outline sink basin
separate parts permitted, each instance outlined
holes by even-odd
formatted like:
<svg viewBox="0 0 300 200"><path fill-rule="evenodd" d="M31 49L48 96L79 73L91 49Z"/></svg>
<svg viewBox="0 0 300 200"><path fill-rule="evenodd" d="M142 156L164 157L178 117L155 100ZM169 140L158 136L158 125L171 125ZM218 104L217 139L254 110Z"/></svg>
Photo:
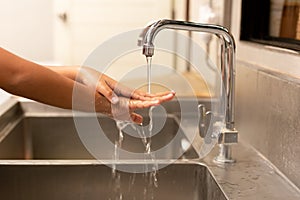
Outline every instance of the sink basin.
<svg viewBox="0 0 300 200"><path fill-rule="evenodd" d="M8 123L9 131L2 133L5 137L0 138L0 159L61 159L65 160L84 159L95 159L83 144L77 132L73 116L71 111L56 108L32 102L16 104L7 115L13 119ZM156 156L157 159L178 159L173 155L181 155L190 159L198 157L196 151L192 148L185 152L182 145L183 140L187 141L186 137L180 126L180 116L173 114L167 114L164 125L159 132L151 137L151 150L155 151L163 147L173 141L174 136L177 135L169 150ZM141 139L126 133L132 129L130 126L124 129L124 140L122 144L122 149L135 153L145 153L145 147ZM97 119L104 133L113 145L117 141L119 132L117 128L114 120L101 115L98 115ZM89 121L93 118L88 114L83 114L76 117ZM110 153L100 159L112 159L113 155ZM158 122L164 118L156 115L153 120ZM145 122L149 124L149 117L145 116Z"/></svg>
<svg viewBox="0 0 300 200"><path fill-rule="evenodd" d="M151 159L137 160L127 160L123 158L117 161L112 159L112 155L108 155L106 161L101 159L101 163L90 154L81 141L76 129L72 112L32 102L18 102L3 113L0 119L0 175L1 179L0 188L1 199L27 199L31 200L50 199L86 199L90 200L95 199L198 199L225 199L224 195L219 188L210 172L205 166L190 160L178 160L170 163L174 152L181 153L183 158L197 158L197 153L191 148L183 154L184 150L180 143L186 136L180 126L180 116L174 112L166 116L164 125L158 133L151 137L151 149L155 151L170 143L176 134L181 139L175 142L168 153L157 155L155 163ZM125 127L124 132L124 140L122 144L122 149L132 152L139 153L145 152L145 147L140 138L126 134L131 127ZM108 139L114 144L119 132L116 126L115 121L104 116L98 115L97 119ZM156 175L158 181L154 183L153 173L131 173L119 171L112 172L112 165L116 166L116 169L124 168L142 168L149 165L155 165L159 168ZM176 110L176 105L168 104L165 108L168 113L168 109ZM155 116L154 123L164 120L159 116ZM89 121L91 116L87 115L78 116ZM149 118L145 115L145 125L149 123Z"/></svg>
<svg viewBox="0 0 300 200"><path fill-rule="evenodd" d="M78 162L70 162L33 161L29 161L21 164L8 163L0 166L1 188L0 186L1 198L6 199L46 200L61 199L66 200L81 199L85 200L104 199L158 199L166 200L170 199L175 200L191 199L198 200L206 199L221 200L226 200L225 196L206 167L195 163L185 163L179 161L159 170L156 175L157 179L157 187L153 183L152 177L150 173L133 173L117 172L113 176L112 169L104 165L86 161ZM130 165L140 165L137 163Z"/></svg>
<svg viewBox="0 0 300 200"><path fill-rule="evenodd" d="M149 160L111 160L112 156L108 155L108 160L97 161L85 147L78 136L71 111L60 109L32 102L19 103L12 106L0 118L0 127L4 127L0 130L0 193L2 199L34 200L49 199L85 199L89 200L98 199L168 199L176 200L187 199L226 199L207 167L195 161L183 159L175 160L170 164L170 159L174 159L171 154L166 153L158 156L156 161ZM152 137L151 147L153 151L161 148L172 140L176 133L181 139L185 139L185 135L179 124L181 115L175 114L168 114L162 129ZM97 119L109 140L113 143L119 134L114 120L100 115ZM127 134L128 130L125 127L124 140L121 148L131 152L145 152L145 147L140 139ZM159 166L156 174L157 182L152 172L142 173L130 173L119 171L111 172L113 164L117 169L124 168L142 168L149 165L155 165ZM183 153L183 148L180 140L174 143L170 151L174 152L179 151ZM196 151L191 148L183 154L183 158L197 158ZM176 110L176 106L168 104L165 108L168 113L168 109ZM89 120L90 115L81 115L82 119ZM162 121L159 115L154 120ZM146 125L149 120L145 115Z"/></svg>
<svg viewBox="0 0 300 200"><path fill-rule="evenodd" d="M155 151L173 139L175 134L180 137L177 142L172 143L170 150L158 155L155 159L133 159L121 158L115 161L110 153L106 159L99 161L86 149L77 133L72 113L67 110L60 109L33 102L21 102L13 99L0 106L0 189L1 199L20 200L61 199L65 200L72 199L91 200L96 199L142 199L171 200L192 199L196 200L253 199L299 199L300 195L299 190L292 185L257 152L251 147L240 142L233 148L237 162L233 164L219 165L213 162L218 149L214 148L212 152L200 161L196 152L198 141L185 152L182 143L186 138L187 134L193 131L195 127L185 127L181 122L186 119L180 113L180 106L175 102L169 102L163 105L167 114L165 118L164 127L152 137L152 150ZM108 139L113 143L118 135L118 130L113 120L100 115L96 117ZM122 148L129 152L144 152L145 148L140 139L132 136L125 130ZM143 172L135 169L157 166L158 170L155 176L154 172L130 173L122 171L122 169L129 168L134 172ZM90 121L90 114L84 114L77 117ZM182 154L181 159L174 158L172 152ZM147 123L147 111L142 111ZM155 120L162 121L161 116L156 116ZM209 108L209 102L203 102ZM120 170L113 171L112 166ZM198 112L196 109L187 112ZM190 101L182 101L188 105ZM185 109L192 108L187 105Z"/></svg>

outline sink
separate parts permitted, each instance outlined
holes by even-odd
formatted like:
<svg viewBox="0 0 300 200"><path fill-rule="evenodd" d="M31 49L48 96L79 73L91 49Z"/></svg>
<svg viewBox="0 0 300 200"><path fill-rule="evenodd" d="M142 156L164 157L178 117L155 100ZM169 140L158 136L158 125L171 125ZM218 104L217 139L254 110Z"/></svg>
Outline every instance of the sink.
<svg viewBox="0 0 300 200"><path fill-rule="evenodd" d="M1 188L0 186L1 198L6 199L31 200L64 199L62 200L85 199L89 200L98 199L158 199L166 200L170 199L175 200L191 199L198 200L206 199L221 200L225 200L226 198L208 169L203 165L191 162L186 162L178 161L166 167L159 170L156 175L158 187L151 183L151 173L133 173L117 172L113 176L112 169L105 165L86 161L78 162L71 161L67 162L51 161L25 161L20 164L12 163L0 166ZM137 163L130 165L140 165Z"/></svg>
<svg viewBox="0 0 300 200"><path fill-rule="evenodd" d="M150 159L140 160L115 160L109 155L107 160L98 161L92 156L82 143L77 133L72 113L70 111L56 108L33 102L18 102L9 108L0 118L0 167L0 194L3 199L33 200L48 199L86 199L90 200L97 199L183 199L226 199L208 168L204 165L192 160L198 156L193 147L182 155L183 159L176 160L167 153L159 156L155 161ZM177 112L169 113L169 109L176 110L176 105L171 103L163 105L167 113L163 128L151 138L153 151L161 148L172 140L175 134L179 135L181 139L185 139L185 135L179 124L181 116ZM127 127L124 131L124 140L121 148L131 152L144 152L145 148L140 139L125 133L132 127ZM114 120L101 115L97 119L109 140L114 142L119 133ZM156 175L158 187L154 183L153 172L141 173L131 173L119 171L112 172L112 164L118 168L142 168L149 165L153 166L155 164L158 168ZM172 145L171 151L183 151L180 139ZM148 111L140 111L145 117L145 124L149 124L149 118L144 114ZM87 120L92 116L84 114L77 117ZM161 116L155 116L154 120L162 121ZM175 160L170 164L170 158Z"/></svg>
<svg viewBox="0 0 300 200"><path fill-rule="evenodd" d="M180 105L175 101L168 102L162 105L166 112L164 127L152 137L152 150L155 151L173 139L175 134L179 136L179 140L171 145L170 151L160 154L154 159L133 159L121 158L115 161L110 154L103 160L99 161L86 149L77 133L72 113L68 110L59 109L34 102L25 102L13 99L0 106L0 191L1 199L23 200L58 199L86 199L90 200L97 199L166 199L179 200L183 199L208 200L241 199L245 200L256 199L300 199L300 191L292 185L266 160L254 149L241 141L233 147L237 162L233 164L218 165L212 161L217 153L218 148L213 148L212 152L199 161L194 144L185 153L181 142L186 139L186 134L196 128L182 126L183 117L180 113L181 107L186 105ZM113 143L119 133L114 121L102 115L97 115L97 119L108 139ZM126 128L122 148L130 152L144 152L145 148L140 139L127 134L128 130ZM158 169L156 176L158 181L154 182L154 172L140 173L129 173L121 170L127 168L134 170L157 165ZM145 127L148 122L147 109L140 112L145 118ZM87 114L83 114L78 117L89 121L91 116ZM183 153L179 159L173 157L172 152ZM161 116L157 115L154 120L162 121ZM200 103L210 106L207 100ZM112 166L120 170L113 172ZM191 104L187 99L183 104ZM196 110L187 111L196 112Z"/></svg>
<svg viewBox="0 0 300 200"><path fill-rule="evenodd" d="M47 159L70 160L95 159L83 144L77 132L73 116L71 111L57 108L33 102L19 102L6 114L7 118L11 117L10 124L8 124L9 131L2 133L5 137L0 138L0 159ZM163 147L173 141L169 151L156 155L156 159L178 159L173 155L182 155L181 157L191 159L199 157L196 152L192 147L186 152L182 145L182 141L187 139L180 125L180 114L168 113L168 109L176 110L176 106L173 103L164 105L168 115L165 117L156 116L153 119L155 125L164 119L165 121L159 132L151 137L151 150L155 151ZM122 149L135 153L145 153L145 146L140 138L127 134L133 128L129 126L124 129L124 140L122 144ZM115 121L102 115L97 115L97 119L104 133L113 145L118 138L118 130ZM77 118L89 121L94 117L88 114L83 114L75 117ZM140 113L145 116L145 125L150 122L145 110ZM110 154L100 159L112 159L112 155ZM140 129L144 127L135 126ZM174 140L175 134L177 138Z"/></svg>

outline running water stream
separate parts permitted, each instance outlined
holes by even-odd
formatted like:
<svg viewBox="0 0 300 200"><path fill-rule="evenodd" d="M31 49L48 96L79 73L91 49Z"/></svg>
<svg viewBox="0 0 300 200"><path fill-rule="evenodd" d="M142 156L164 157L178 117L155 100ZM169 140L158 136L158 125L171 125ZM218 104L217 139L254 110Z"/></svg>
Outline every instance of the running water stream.
<svg viewBox="0 0 300 200"><path fill-rule="evenodd" d="M118 137L115 142L114 153L113 158L115 162L112 166L112 177L114 181L114 185L115 199L119 199L119 200L123 199L123 195L121 189L121 173L116 171L116 166L119 162L120 156L119 152L122 147L122 143L124 139L123 133L123 129L127 126L131 126L133 130L135 130L140 137L145 148L145 161L151 160L152 169L150 171L147 167L144 174L145 182L144 191L144 199L154 199L154 187L157 188L158 186L157 174L158 166L155 156L153 152L151 152L151 141L153 126L153 111L154 107L150 107L149 112L149 116L148 135L146 135L143 125L141 127L137 127L133 123L129 122L121 121L116 121L116 125L118 129L119 133ZM151 65L152 57L146 57L147 65L147 92L151 95ZM134 178L133 178L131 187L134 185L135 174L133 174ZM145 165L148 167L148 164Z"/></svg>
<svg viewBox="0 0 300 200"><path fill-rule="evenodd" d="M154 153L151 152L151 140L153 128L153 111L154 107L152 106L149 110L149 119L150 119L148 127L149 127L149 136L148 141L146 145L146 152L150 157L151 161L153 162L153 166L151 171L150 174L150 184L152 184L156 187L158 187L157 173L158 167ZM150 95L151 93L151 77L152 57L146 57L147 65L147 78L148 86L147 91Z"/></svg>

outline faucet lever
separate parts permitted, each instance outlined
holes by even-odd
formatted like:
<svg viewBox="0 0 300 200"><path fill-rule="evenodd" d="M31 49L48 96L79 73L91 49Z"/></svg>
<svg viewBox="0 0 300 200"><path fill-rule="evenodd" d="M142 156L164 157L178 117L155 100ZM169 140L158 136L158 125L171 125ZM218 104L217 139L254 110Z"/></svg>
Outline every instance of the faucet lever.
<svg viewBox="0 0 300 200"><path fill-rule="evenodd" d="M199 129L199 133L202 138L206 138L205 137L207 133L207 130L209 126L210 121L211 119L209 118L208 120L207 116L214 114L210 111L206 111L206 108L204 104L200 104L199 106L198 104L198 109L200 114Z"/></svg>
<svg viewBox="0 0 300 200"><path fill-rule="evenodd" d="M202 138L204 138L206 134L206 110L205 105L201 104L199 105L198 106L198 110L200 114L199 129L199 133Z"/></svg>

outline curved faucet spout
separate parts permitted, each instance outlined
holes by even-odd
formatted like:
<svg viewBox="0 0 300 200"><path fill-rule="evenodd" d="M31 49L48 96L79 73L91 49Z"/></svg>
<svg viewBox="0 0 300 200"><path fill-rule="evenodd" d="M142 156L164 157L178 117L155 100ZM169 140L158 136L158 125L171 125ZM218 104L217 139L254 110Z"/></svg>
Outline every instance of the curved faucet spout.
<svg viewBox="0 0 300 200"><path fill-rule="evenodd" d="M226 28L218 25L196 23L183 21L179 21L163 19L164 20L159 20L148 26L144 29L140 36L139 41L139 45L143 47L143 54L147 57L152 57L154 54L154 40L159 31L166 29L186 30L189 31L204 32L214 34L223 41L221 51L221 68L222 76L226 98L226 115L225 119L226 123L226 128L233 130L234 128L234 87L235 65L235 45L234 38Z"/></svg>
<svg viewBox="0 0 300 200"><path fill-rule="evenodd" d="M218 25L197 23L182 21L171 20L163 19L164 20L159 20L148 26L143 31L140 36L139 44L144 46L143 47L143 54L148 57L154 56L153 55L155 50L147 50L155 48L153 42L158 32L164 29L172 29L183 30L200 32L204 32L214 34L222 38L227 48L230 48L235 49L235 43L233 37L228 30L224 27Z"/></svg>
<svg viewBox="0 0 300 200"><path fill-rule="evenodd" d="M210 33L216 35L222 41L221 52L221 70L222 82L224 86L221 96L225 98L225 118L226 128L221 131L219 139L220 148L220 154L216 157L216 161L222 163L231 162L235 162L231 157L231 151L230 144L237 143L237 137L238 133L234 127L234 103L235 87L234 89L235 81L235 44L234 39L227 29L219 25L205 24L181 21L169 20L164 19L157 21L150 25L145 28L141 34L139 40L139 45L143 47L143 54L147 57L152 57L154 54L154 40L159 31L166 29L173 29L190 31L203 32Z"/></svg>

